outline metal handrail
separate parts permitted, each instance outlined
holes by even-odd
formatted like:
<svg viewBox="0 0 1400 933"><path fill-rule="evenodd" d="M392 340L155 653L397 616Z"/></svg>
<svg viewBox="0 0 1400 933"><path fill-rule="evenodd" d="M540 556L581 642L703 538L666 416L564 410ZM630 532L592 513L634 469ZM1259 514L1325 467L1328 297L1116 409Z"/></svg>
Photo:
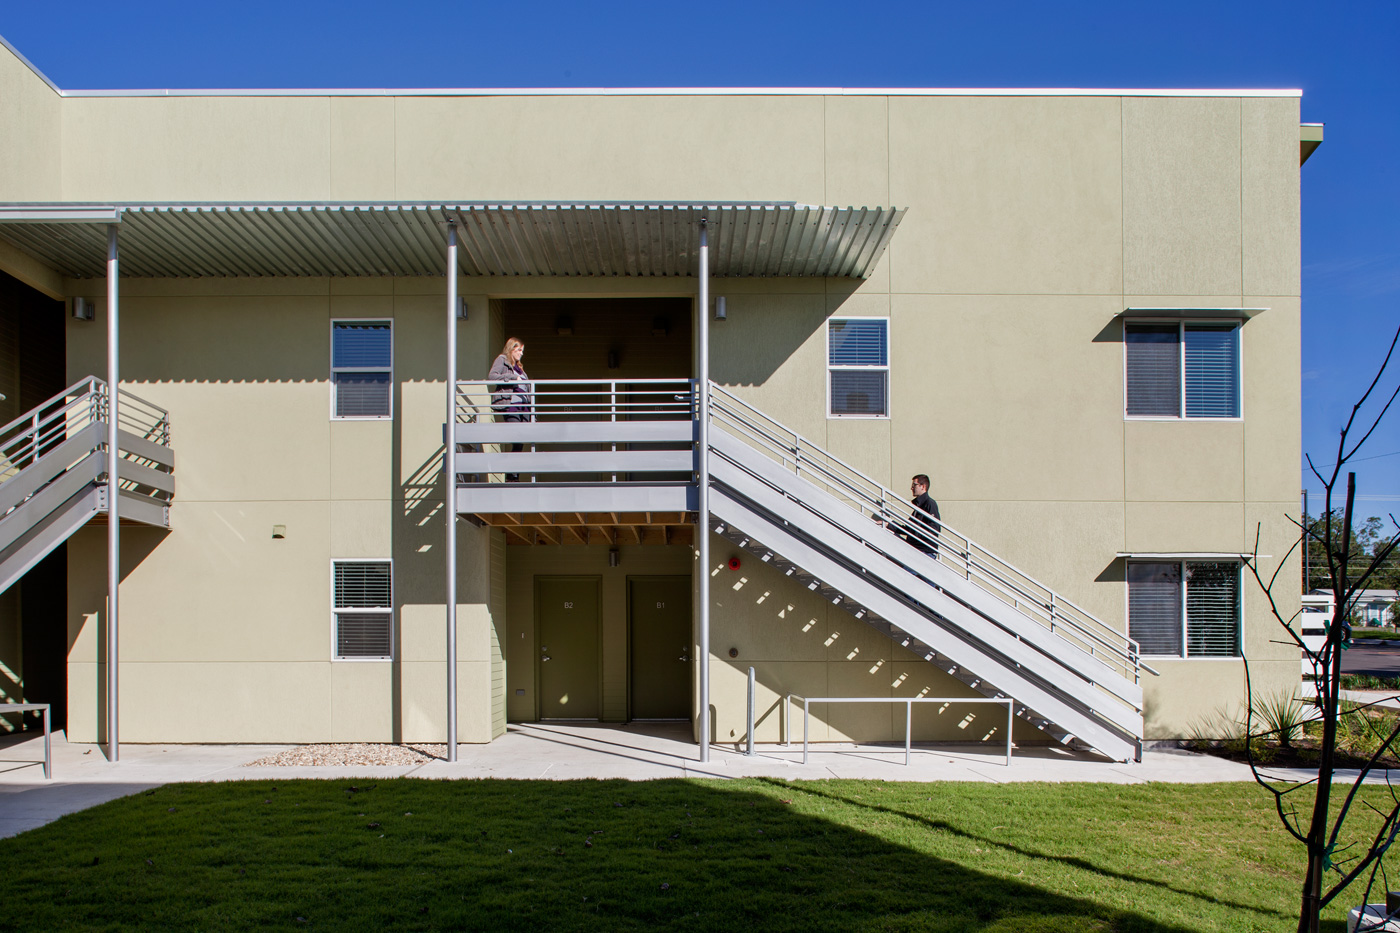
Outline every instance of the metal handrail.
<svg viewBox="0 0 1400 933"><path fill-rule="evenodd" d="M647 420L647 416L663 416L662 420L676 420L678 416L694 417L695 380L682 378L668 379L569 379L527 380L530 412L536 421L576 421ZM457 421L468 423L479 421L484 415L505 415L494 407L492 397L498 386L514 385L518 383L483 380L458 381L456 396Z"/></svg>
<svg viewBox="0 0 1400 933"><path fill-rule="evenodd" d="M870 518L899 525L899 533L935 549L929 557L962 570L967 579L1011 602L1012 608L1058 635L1078 644L1092 656L1106 655L1124 668L1124 674L1139 683L1141 670L1158 673L1142 662L1137 642L939 520L937 530L908 503L885 487L722 387L711 383L712 420L756 444L756 448L799 476L806 476ZM958 559L955 564L950 557L950 550Z"/></svg>
<svg viewBox="0 0 1400 933"><path fill-rule="evenodd" d="M104 421L108 413L107 386L104 380L89 375L0 428L0 476L0 483L13 478L59 443L92 424ZM126 431L164 447L170 447L170 420L166 410L124 389L119 389L122 404L119 408L118 426ZM147 458L128 452L128 459L141 461ZM106 447L104 440L95 447Z"/></svg>

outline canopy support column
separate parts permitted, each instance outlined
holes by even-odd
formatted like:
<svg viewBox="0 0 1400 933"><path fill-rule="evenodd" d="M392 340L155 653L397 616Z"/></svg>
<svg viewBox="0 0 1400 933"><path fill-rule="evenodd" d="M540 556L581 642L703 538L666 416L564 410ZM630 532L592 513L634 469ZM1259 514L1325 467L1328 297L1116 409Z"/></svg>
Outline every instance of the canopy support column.
<svg viewBox="0 0 1400 933"><path fill-rule="evenodd" d="M447 693L447 760L454 763L458 760L457 602L456 503L455 442L457 365L457 229L455 223L449 223L447 257L447 390L444 438L445 502L446 615Z"/></svg>
<svg viewBox="0 0 1400 933"><path fill-rule="evenodd" d="M110 223L107 227L107 261L106 265L107 311L107 521L108 536L107 570L108 576L107 635L107 727L108 759L113 762L119 761L118 710L118 599L120 576L119 494L119 364L118 226Z"/></svg>
<svg viewBox="0 0 1400 933"><path fill-rule="evenodd" d="M698 352L697 383L699 407L697 441L698 513L696 533L698 544L699 604L699 762L710 761L711 728L710 699L710 591L709 434L710 406L709 376L709 264L707 218L700 218L699 260Z"/></svg>

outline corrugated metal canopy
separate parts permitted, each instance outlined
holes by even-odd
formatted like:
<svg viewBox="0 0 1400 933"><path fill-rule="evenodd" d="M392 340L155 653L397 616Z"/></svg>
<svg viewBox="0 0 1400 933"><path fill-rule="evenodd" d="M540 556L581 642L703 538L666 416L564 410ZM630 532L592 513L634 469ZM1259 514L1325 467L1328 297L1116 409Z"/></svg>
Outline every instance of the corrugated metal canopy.
<svg viewBox="0 0 1400 933"><path fill-rule="evenodd" d="M768 276L869 277L905 212L895 208L838 208L782 202L726 203L529 203L209 204L0 204L0 236L66 276L78 279L105 276L106 224L118 220L121 268L123 277L408 276L443 274L448 223L458 224L460 272L475 276L694 276L696 272L700 220L708 221L712 276Z"/></svg>

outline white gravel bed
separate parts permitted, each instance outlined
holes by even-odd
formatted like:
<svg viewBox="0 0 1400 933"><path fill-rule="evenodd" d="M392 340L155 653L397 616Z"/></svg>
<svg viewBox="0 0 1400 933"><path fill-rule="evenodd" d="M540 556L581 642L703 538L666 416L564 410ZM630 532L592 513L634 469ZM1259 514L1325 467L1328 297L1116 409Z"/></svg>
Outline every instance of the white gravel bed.
<svg viewBox="0 0 1400 933"><path fill-rule="evenodd" d="M358 743L343 744L318 744L295 747L245 764L243 767L296 766L408 766L446 759L446 746L426 744L401 745Z"/></svg>

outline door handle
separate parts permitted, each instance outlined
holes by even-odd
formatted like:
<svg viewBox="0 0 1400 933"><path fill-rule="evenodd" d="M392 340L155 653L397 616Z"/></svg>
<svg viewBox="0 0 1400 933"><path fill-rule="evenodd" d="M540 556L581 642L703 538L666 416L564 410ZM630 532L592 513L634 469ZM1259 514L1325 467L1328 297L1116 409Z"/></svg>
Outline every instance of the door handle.
<svg viewBox="0 0 1400 933"><path fill-rule="evenodd" d="M541 659L542 662L547 662L552 659L548 656L543 656Z"/></svg>

